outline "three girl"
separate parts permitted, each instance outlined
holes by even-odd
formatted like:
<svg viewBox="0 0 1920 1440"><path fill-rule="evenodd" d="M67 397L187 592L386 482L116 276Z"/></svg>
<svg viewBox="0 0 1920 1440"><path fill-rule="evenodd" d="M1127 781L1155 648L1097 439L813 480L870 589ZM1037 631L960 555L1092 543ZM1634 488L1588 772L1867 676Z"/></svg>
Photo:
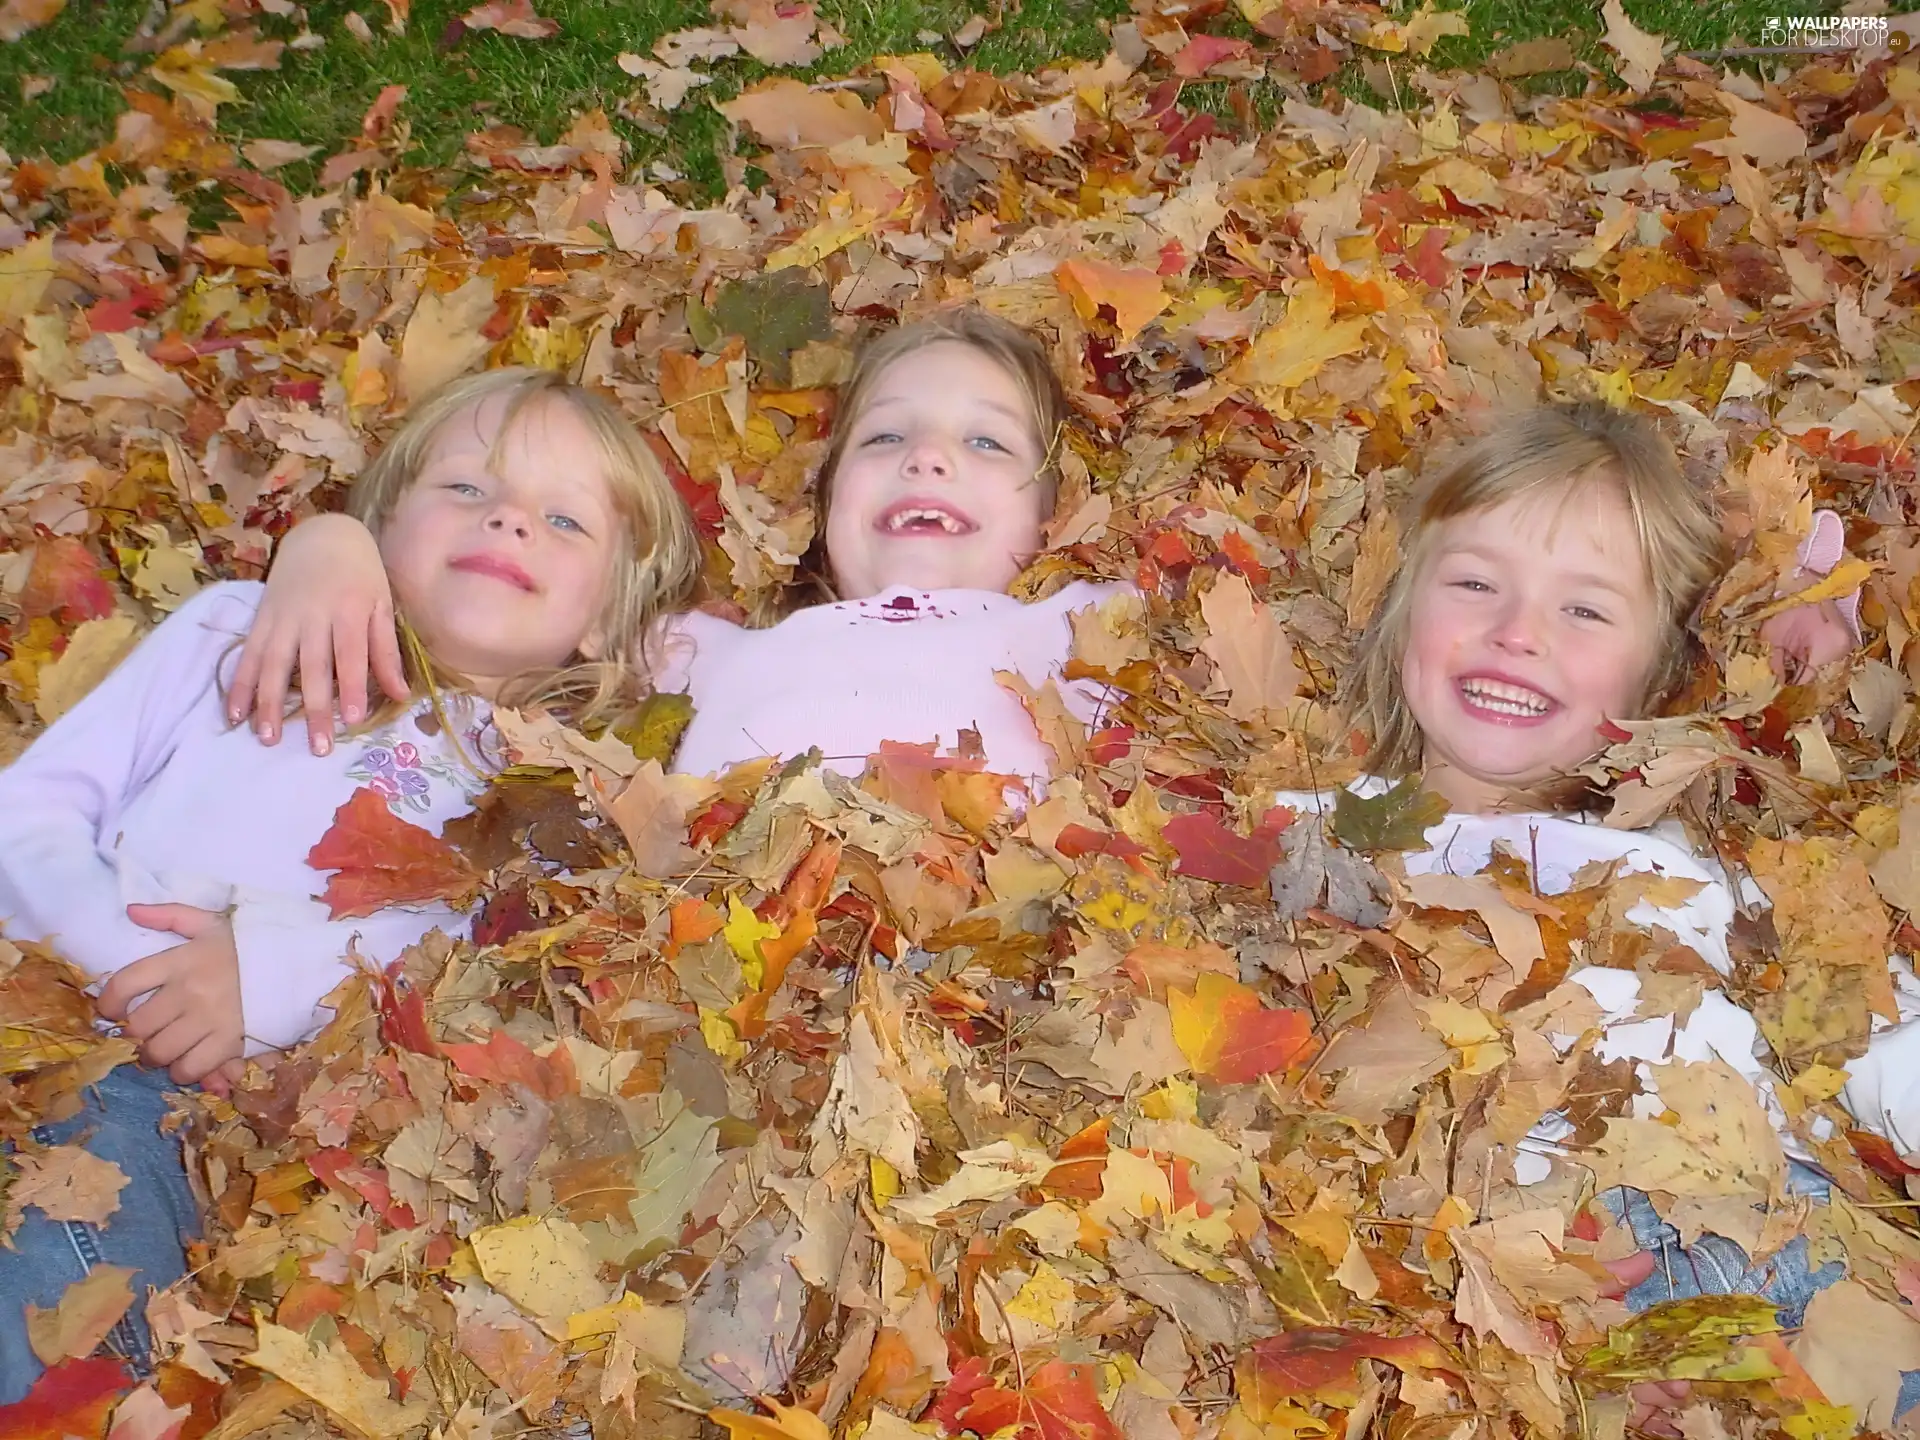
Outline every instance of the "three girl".
<svg viewBox="0 0 1920 1440"><path fill-rule="evenodd" d="M401 818L434 831L469 809L499 763L492 706L553 704L578 724L617 717L637 699L638 640L657 614L684 605L698 564L693 525L652 456L611 404L545 371L511 368L461 380L420 406L352 492L352 512L372 536L412 645L407 677L427 698L389 706L325 757L263 748L226 724L223 685L265 590L260 584L219 583L196 595L0 776L0 927L10 939L43 941L103 983L98 1009L138 1044L142 1065L117 1068L88 1097L81 1115L34 1132L37 1145L79 1143L123 1169L135 1187L103 1226L55 1221L33 1209L0 1262L0 1405L20 1399L41 1370L26 1334L23 1306L54 1307L67 1287L103 1262L131 1266L136 1294L174 1282L185 1270L182 1237L199 1229L177 1141L159 1130L168 1082L224 1084L242 1057L290 1046L315 1033L329 1015L323 999L362 960L383 966L454 915L437 904L336 921L314 896L325 883L307 857L355 793L367 789ZM135 1313L109 1339L137 1368L146 1362L145 1329Z"/></svg>
<svg viewBox="0 0 1920 1440"><path fill-rule="evenodd" d="M1598 751L1603 723L1644 713L1682 671L1687 620L1722 564L1718 527L1657 433L1626 415L1591 406L1542 408L1478 447L1422 493L1404 563L1364 643L1354 706L1385 772L1418 769L1458 812L1430 835L1432 865L1479 869L1497 838L1534 845L1543 889L1564 888L1580 865L1600 857L1709 882L1715 877L1678 846L1549 814L1512 814L1516 796L1538 795ZM1066 612L1102 599L1103 586L1069 586L1041 605L1020 606L1004 588L1035 550L1052 498L1048 464L1060 413L1059 387L1032 337L974 313L906 327L868 351L848 392L821 488L824 542L839 601L801 610L770 630L748 631L702 614L665 621L649 651L663 689L690 688L697 712L679 755L682 768L706 773L752 757L822 748L836 765L857 770L882 740L955 743L962 728L979 730L991 770L1036 777L1047 771L1031 721L992 676L1013 667L1035 683L1057 676L1070 648ZM231 695L235 721L253 704L271 741L296 651L306 687L312 743L329 744L329 662L338 660L350 720L361 707L366 657L389 692L401 689L372 542L348 520L312 520L286 541ZM1609 1030L1620 1052L1651 1060L1718 1052L1758 1079L1752 1019L1715 994L1683 1028L1658 1015ZM1731 897L1709 887L1685 908L1658 917L1722 961ZM1820 610L1773 631L1803 665L1839 658L1850 640L1837 616ZM1613 972L1587 978L1614 1020L1632 1018L1638 990Z"/></svg>

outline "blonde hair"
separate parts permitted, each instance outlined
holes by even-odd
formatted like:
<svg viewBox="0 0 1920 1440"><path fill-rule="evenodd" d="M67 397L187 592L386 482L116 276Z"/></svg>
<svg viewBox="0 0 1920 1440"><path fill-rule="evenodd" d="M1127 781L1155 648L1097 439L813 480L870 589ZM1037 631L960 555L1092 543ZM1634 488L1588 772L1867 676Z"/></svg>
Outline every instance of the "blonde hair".
<svg viewBox="0 0 1920 1440"><path fill-rule="evenodd" d="M577 654L563 665L511 677L495 700L513 709L544 705L563 708L574 725L592 727L612 722L633 705L648 668L644 646L656 618L687 605L700 565L699 543L691 517L647 445L621 411L608 400L553 371L530 367L504 367L456 379L410 410L403 425L353 485L346 510L377 536L428 461L433 445L447 425L499 396L508 401L488 462L496 465L499 450L530 406L565 404L595 438L614 513L621 527L613 572L597 624L606 641L606 655L593 659ZM410 685L433 694L437 685L463 689L463 679L437 666L415 641L402 646ZM413 639L402 615L403 637Z"/></svg>
<svg viewBox="0 0 1920 1440"><path fill-rule="evenodd" d="M1443 522L1483 512L1526 497L1568 494L1591 483L1612 484L1628 508L1657 607L1657 649L1641 690L1639 709L1649 708L1671 693L1686 676L1690 655L1689 628L1697 607L1726 564L1726 545L1707 494L1687 479L1669 442L1650 421L1598 401L1547 404L1501 421L1497 429L1466 446L1416 489L1408 508L1400 564L1360 642L1346 706L1349 719L1372 736L1368 770L1387 776L1409 774L1422 766L1423 737L1406 701L1401 672L1410 633L1412 601L1433 562Z"/></svg>
<svg viewBox="0 0 1920 1440"><path fill-rule="evenodd" d="M962 306L936 313L881 334L862 347L849 378L840 389L830 445L818 472L813 493L815 526L814 539L800 565L796 581L810 586L830 600L838 597L826 541L834 478L854 427L886 371L900 359L936 344L951 343L969 346L1000 367L1020 388L1044 458L1034 480L1042 486L1042 513L1051 513L1058 487L1058 450L1068 409L1065 391L1042 340L1032 331L975 306Z"/></svg>

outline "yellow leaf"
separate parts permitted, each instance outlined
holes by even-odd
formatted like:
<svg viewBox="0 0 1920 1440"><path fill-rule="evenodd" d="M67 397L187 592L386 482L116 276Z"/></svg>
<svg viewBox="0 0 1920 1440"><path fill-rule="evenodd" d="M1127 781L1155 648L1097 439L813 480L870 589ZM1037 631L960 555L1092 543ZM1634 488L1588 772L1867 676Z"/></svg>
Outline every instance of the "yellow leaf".
<svg viewBox="0 0 1920 1440"><path fill-rule="evenodd" d="M869 1156L871 1191L876 1207L884 1207L902 1192L900 1173L891 1163L877 1156Z"/></svg>
<svg viewBox="0 0 1920 1440"><path fill-rule="evenodd" d="M1239 384L1280 389L1296 388L1318 374L1328 360L1363 349L1369 321L1365 317L1334 322L1335 295L1330 285L1315 279L1290 297L1284 319L1261 333L1246 356L1234 367L1230 377Z"/></svg>
<svg viewBox="0 0 1920 1440"><path fill-rule="evenodd" d="M158 57L148 71L150 76L185 99L196 103L210 116L222 104L239 102L242 98L238 89L232 82L217 74L204 60L185 51L180 47L175 47Z"/></svg>
<svg viewBox="0 0 1920 1440"><path fill-rule="evenodd" d="M730 1063L736 1063L745 1058L749 1051L747 1044L740 1039L736 1028L725 1014L701 1007L700 1014L700 1027L702 1036L709 1049L717 1056Z"/></svg>
<svg viewBox="0 0 1920 1440"><path fill-rule="evenodd" d="M55 230L49 230L0 257L0 324L19 326L40 308L46 292L56 272L53 250Z"/></svg>
<svg viewBox="0 0 1920 1440"><path fill-rule="evenodd" d="M1075 1294L1073 1285L1047 1262L1043 1261L1005 1307L1009 1316L1021 1318L1049 1330L1058 1329L1071 1318Z"/></svg>
<svg viewBox="0 0 1920 1440"><path fill-rule="evenodd" d="M392 1440L426 1423L429 1402L418 1395L402 1403L392 1400L388 1385L367 1374L337 1335L317 1347L299 1333L269 1322L262 1315L256 1318L257 1350L239 1358L287 1383L368 1440Z"/></svg>
<svg viewBox="0 0 1920 1440"><path fill-rule="evenodd" d="M762 1401L772 1413L771 1419L723 1408L708 1411L708 1419L726 1428L732 1440L832 1440L831 1432L818 1416L799 1407L789 1407L770 1399Z"/></svg>
<svg viewBox="0 0 1920 1440"><path fill-rule="evenodd" d="M525 1312L539 1320L557 1337L565 1334L565 1322L570 1315L604 1305L611 1299L611 1287L600 1278L590 1243L582 1231L566 1219L525 1217L474 1232L469 1239L486 1281Z"/></svg>
<svg viewBox="0 0 1920 1440"><path fill-rule="evenodd" d="M73 707L117 666L141 637L141 627L133 617L122 615L112 615L85 621L74 632L64 653L39 669L34 703L36 712L44 723L50 724Z"/></svg>
<svg viewBox="0 0 1920 1440"><path fill-rule="evenodd" d="M1860 588L1874 572L1873 562L1857 557L1849 556L1838 564L1830 573L1808 588L1777 599L1755 614L1754 619L1763 620L1792 608L1840 598Z"/></svg>
<svg viewBox="0 0 1920 1440"><path fill-rule="evenodd" d="M50 1367L70 1358L81 1358L91 1354L130 1307L134 1298L129 1283L135 1269L102 1263L65 1289L56 1307L45 1311L30 1302L24 1308L30 1347L42 1363Z"/></svg>
<svg viewBox="0 0 1920 1440"><path fill-rule="evenodd" d="M729 917L723 930L730 950L740 962L743 976L756 991L764 981L765 962L760 947L760 942L777 938L781 928L772 922L761 920L735 895L729 895Z"/></svg>

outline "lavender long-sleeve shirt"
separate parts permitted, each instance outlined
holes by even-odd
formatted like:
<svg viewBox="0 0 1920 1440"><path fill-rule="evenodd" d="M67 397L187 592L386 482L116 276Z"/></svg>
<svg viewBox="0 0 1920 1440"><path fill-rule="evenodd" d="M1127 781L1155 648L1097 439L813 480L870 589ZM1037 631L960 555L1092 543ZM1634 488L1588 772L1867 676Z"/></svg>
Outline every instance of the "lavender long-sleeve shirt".
<svg viewBox="0 0 1920 1440"><path fill-rule="evenodd" d="M247 728L227 728L219 677L230 670L265 587L237 582L209 586L158 627L114 672L0 774L0 932L13 939L43 940L96 979L183 942L178 935L138 927L125 914L127 904L175 902L230 913L240 962L243 1017L250 1054L291 1045L317 1031L330 1013L318 1002L350 972L349 943L369 961L384 965L436 927L458 934L465 919L444 905L388 909L363 919L333 921L316 897L329 879L305 860L357 788L371 785L400 817L437 834L445 822L469 811L495 758L486 708L468 696L448 699L458 744L440 733L427 704L372 733L346 737L326 758L311 755L297 717L278 747L262 747Z"/></svg>

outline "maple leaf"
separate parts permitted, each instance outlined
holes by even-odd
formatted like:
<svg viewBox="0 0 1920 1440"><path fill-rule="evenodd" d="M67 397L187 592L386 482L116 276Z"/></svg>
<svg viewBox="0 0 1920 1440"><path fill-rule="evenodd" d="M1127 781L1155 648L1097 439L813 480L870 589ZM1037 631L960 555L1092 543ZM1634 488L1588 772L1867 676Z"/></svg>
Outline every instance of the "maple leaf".
<svg viewBox="0 0 1920 1440"><path fill-rule="evenodd" d="M456 849L431 833L394 815L383 796L370 787L362 786L336 811L331 827L305 858L310 868L339 872L328 880L323 896L332 919L368 916L389 905L422 904L439 900L459 909L473 902L484 879Z"/></svg>
<svg viewBox="0 0 1920 1440"><path fill-rule="evenodd" d="M1663 59L1664 46L1662 37L1640 29L1627 14L1620 0L1604 0L1601 10L1607 29L1600 43L1613 50L1619 58L1619 74L1629 89L1644 92L1650 88Z"/></svg>
<svg viewBox="0 0 1920 1440"><path fill-rule="evenodd" d="M1229 693L1227 712L1237 720L1255 720L1284 706L1298 691L1304 678L1294 660L1291 640L1268 606L1256 602L1244 578L1232 573L1221 575L1201 599L1201 611L1209 633L1200 648L1218 666L1221 682Z"/></svg>
<svg viewBox="0 0 1920 1440"><path fill-rule="evenodd" d="M58 615L69 623L106 617L114 610L114 595L99 558L82 542L65 536L44 540L34 547L24 587L17 602L23 616Z"/></svg>
<svg viewBox="0 0 1920 1440"><path fill-rule="evenodd" d="M1042 1440L1126 1440L1123 1433L1101 1405L1094 1387L1095 1366L1052 1360L1041 1366L1029 1379L1022 1394L1033 1415Z"/></svg>
<svg viewBox="0 0 1920 1440"><path fill-rule="evenodd" d="M1264 1418L1289 1399L1307 1398L1334 1406L1352 1406L1358 1400L1358 1367L1364 1359L1382 1360L1402 1371L1459 1369L1458 1364L1436 1340L1424 1335L1388 1337L1349 1328L1303 1328L1255 1342L1236 1364L1237 1396L1256 1417Z"/></svg>
<svg viewBox="0 0 1920 1440"><path fill-rule="evenodd" d="M1292 813L1277 807L1270 810L1250 836L1239 836L1206 811L1172 816L1160 831L1178 854L1175 869L1178 873L1213 882L1252 888L1262 885L1280 854L1279 838Z"/></svg>
<svg viewBox="0 0 1920 1440"><path fill-rule="evenodd" d="M712 309L713 318L726 333L739 335L746 341L748 353L777 387L789 384L791 356L808 343L832 338L828 287L806 280L802 271L787 268L768 275L753 276L729 282L720 289Z"/></svg>
<svg viewBox="0 0 1920 1440"><path fill-rule="evenodd" d="M1211 971L1202 971L1192 992L1172 990L1168 997L1175 1041L1196 1073L1226 1084L1246 1083L1303 1059L1313 1046L1311 1019L1303 1011L1268 1008L1248 986Z"/></svg>
<svg viewBox="0 0 1920 1440"><path fill-rule="evenodd" d="M105 1357L66 1360L45 1370L19 1402L0 1407L0 1434L16 1440L102 1440L115 1402L132 1387L132 1378L119 1359Z"/></svg>
<svg viewBox="0 0 1920 1440"><path fill-rule="evenodd" d="M99 1263L83 1279L68 1286L54 1310L43 1310L29 1301L24 1310L31 1348L43 1364L50 1366L91 1355L134 1302L129 1280L137 1271L127 1267Z"/></svg>
<svg viewBox="0 0 1920 1440"><path fill-rule="evenodd" d="M66 1144L13 1156L19 1173L7 1190L8 1206L17 1211L31 1204L41 1209L51 1220L106 1225L121 1206L120 1192L131 1182L127 1174L114 1162L97 1156L79 1144Z"/></svg>
<svg viewBox="0 0 1920 1440"><path fill-rule="evenodd" d="M1070 259L1061 263L1054 273L1055 282L1072 301L1083 319L1093 321L1102 305L1112 309L1121 342L1128 341L1166 309L1170 301L1161 278L1152 271L1119 267L1092 260Z"/></svg>
<svg viewBox="0 0 1920 1440"><path fill-rule="evenodd" d="M1336 792L1331 827L1332 837L1348 849L1369 853L1428 849L1425 837L1427 829L1443 820L1448 812L1445 800L1437 794L1421 790L1418 777L1408 776L1374 798L1362 798L1345 789Z"/></svg>

